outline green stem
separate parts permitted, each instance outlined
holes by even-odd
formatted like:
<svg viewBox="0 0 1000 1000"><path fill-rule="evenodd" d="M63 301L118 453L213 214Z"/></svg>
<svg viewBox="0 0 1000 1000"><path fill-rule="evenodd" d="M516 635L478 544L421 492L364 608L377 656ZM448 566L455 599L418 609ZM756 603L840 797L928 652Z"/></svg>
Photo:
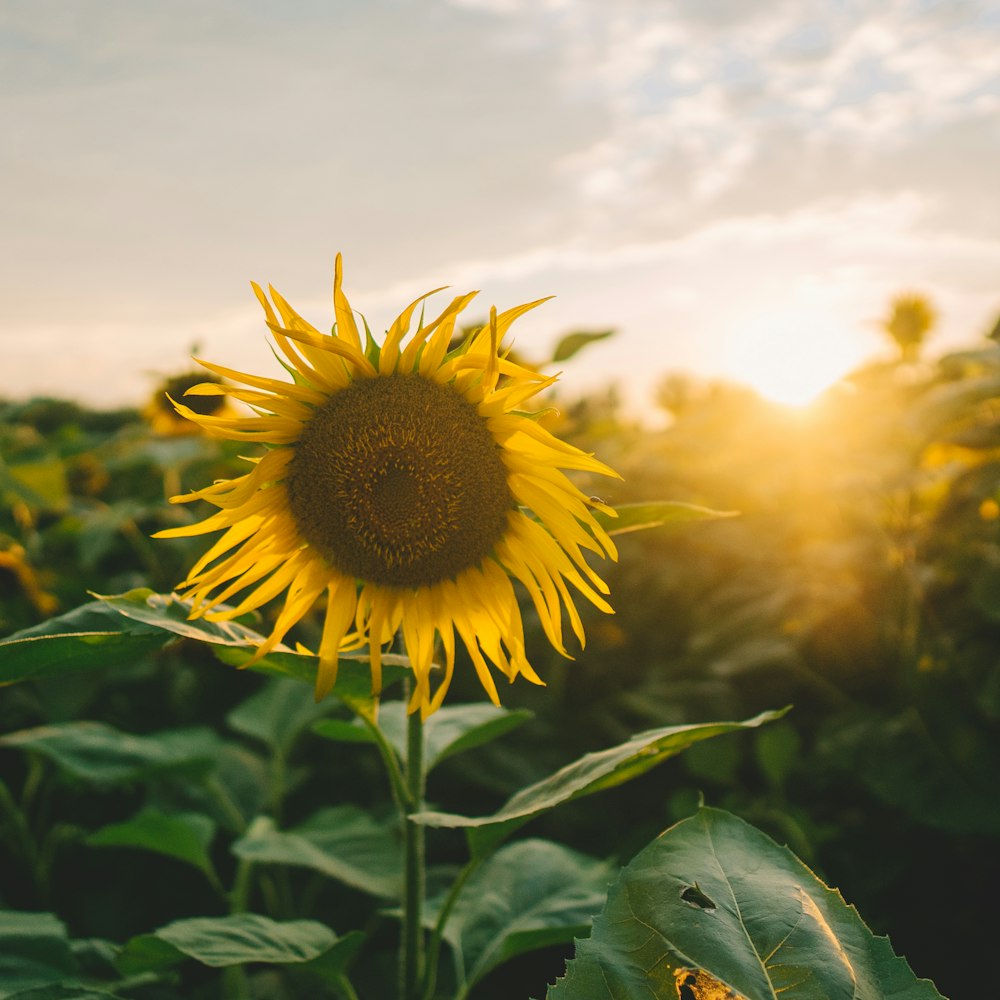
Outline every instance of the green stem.
<svg viewBox="0 0 1000 1000"><path fill-rule="evenodd" d="M205 788L211 795L233 827L236 832L243 832L247 826L247 821L231 796L217 779L210 777L205 784Z"/></svg>
<svg viewBox="0 0 1000 1000"><path fill-rule="evenodd" d="M107 985L103 988L117 992L125 992L137 988L158 983L162 980L161 975L155 972L144 972L115 981Z"/></svg>
<svg viewBox="0 0 1000 1000"><path fill-rule="evenodd" d="M249 901L253 863L241 858L238 863L232 890L229 897L229 912L233 915L247 912ZM244 965L236 965L225 968L223 973L224 993L226 1000L245 1000L250 996L249 983Z"/></svg>
<svg viewBox="0 0 1000 1000"><path fill-rule="evenodd" d="M436 985L438 964L445 926L467 880L479 868L486 855L471 858L462 869L453 883L439 913L436 923L427 946L423 996L424 1000L432 1000Z"/></svg>
<svg viewBox="0 0 1000 1000"><path fill-rule="evenodd" d="M395 804L404 822L408 809L409 795L407 783L398 761L395 750L385 737L382 731L375 721L368 715L364 713L357 714L372 735L385 766Z"/></svg>
<svg viewBox="0 0 1000 1000"><path fill-rule="evenodd" d="M253 862L241 858L238 863L233 886L230 896L230 914L238 914L247 912L249 901L250 886Z"/></svg>
<svg viewBox="0 0 1000 1000"><path fill-rule="evenodd" d="M43 894L43 877L38 850L25 813L17 804L4 782L0 780L0 821L5 813L8 818L7 824L10 829L15 846L19 850L31 873L36 891L40 899ZM0 823L0 830L6 824Z"/></svg>
<svg viewBox="0 0 1000 1000"><path fill-rule="evenodd" d="M402 1000L419 1000L423 963L423 940L422 915L425 890L425 848L423 827L406 817L404 821L404 865L405 885L402 946L400 974ZM423 728L419 711L408 715L406 774L407 812L419 811L423 803L425 778L423 755Z"/></svg>
<svg viewBox="0 0 1000 1000"><path fill-rule="evenodd" d="M225 1000L246 1000L250 997L249 984L244 967L240 965L226 967L223 971L223 987Z"/></svg>
<svg viewBox="0 0 1000 1000"><path fill-rule="evenodd" d="M335 984L342 996L348 1000L359 1000L358 995L350 982L345 975L341 975L336 978Z"/></svg>

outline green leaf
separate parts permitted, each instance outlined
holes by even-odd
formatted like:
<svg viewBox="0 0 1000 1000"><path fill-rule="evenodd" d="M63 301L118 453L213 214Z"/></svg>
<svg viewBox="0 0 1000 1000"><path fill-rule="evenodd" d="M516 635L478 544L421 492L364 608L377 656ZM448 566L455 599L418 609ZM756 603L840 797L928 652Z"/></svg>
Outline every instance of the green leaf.
<svg viewBox="0 0 1000 1000"><path fill-rule="evenodd" d="M507 710L484 702L454 705L444 705L429 717L423 725L425 770L428 774L437 764L451 756L489 742L516 728L532 717L532 713L526 710ZM396 701L381 703L378 714L378 726L401 760L405 759L407 736L407 715L405 702ZM347 723L328 720L314 726L314 731L327 738L347 742L372 742L373 738L360 723Z"/></svg>
<svg viewBox="0 0 1000 1000"><path fill-rule="evenodd" d="M615 869L608 863L584 856L552 842L530 839L507 846L496 853L469 879L446 925L445 936L453 951L459 985L467 987L476 983L492 969L520 954L569 941L588 932L592 916L602 908ZM428 923L436 919L440 901L428 903Z"/></svg>
<svg viewBox="0 0 1000 1000"><path fill-rule="evenodd" d="M65 927L55 915L48 913L0 911L0 997L8 997L21 991L71 978L76 971Z"/></svg>
<svg viewBox="0 0 1000 1000"><path fill-rule="evenodd" d="M356 720L340 719L323 719L313 725L312 731L317 735L334 742L355 743L365 743L372 744L376 743L376 738L369 729Z"/></svg>
<svg viewBox="0 0 1000 1000"><path fill-rule="evenodd" d="M351 931L340 937L331 947L316 958L304 963L300 968L304 971L313 973L330 982L338 983L346 972L351 961L366 939L366 935L359 931Z"/></svg>
<svg viewBox="0 0 1000 1000"><path fill-rule="evenodd" d="M157 781L147 789L147 803L149 807L168 814L195 812L213 819L219 827L235 835L243 833L253 818L264 809L272 790L272 779L268 762L245 746L234 742L221 742L214 756L210 771L196 776L198 780L190 780L187 774L182 775L185 780Z"/></svg>
<svg viewBox="0 0 1000 1000"><path fill-rule="evenodd" d="M185 954L173 945L153 934L135 936L127 942L118 957L116 964L122 975L129 976L166 969L184 960Z"/></svg>
<svg viewBox="0 0 1000 1000"><path fill-rule="evenodd" d="M400 898L402 884L401 851L397 826L380 823L359 807L348 804L322 809L300 825L287 831L279 831L269 817L258 817L244 836L233 844L232 849L237 856L248 861L282 864L310 868L370 894L389 899Z"/></svg>
<svg viewBox="0 0 1000 1000"><path fill-rule="evenodd" d="M619 535L650 528L679 525L691 522L734 517L739 515L737 511L719 511L689 503L674 501L659 501L644 503L624 504L615 508L618 517L611 516L599 510L592 511L594 517L609 535Z"/></svg>
<svg viewBox="0 0 1000 1000"><path fill-rule="evenodd" d="M91 846L106 847L130 847L148 850L171 857L191 865L203 872L215 886L220 884L208 852L217 826L208 817L195 813L165 814L157 810L147 809L123 822L106 826L87 836L86 843Z"/></svg>
<svg viewBox="0 0 1000 1000"><path fill-rule="evenodd" d="M190 620L191 603L182 600L175 594L158 594L146 588L140 588L119 595L105 596L98 595L99 601L129 621L172 635L199 641L230 646L257 646L264 638L258 633L235 621L210 622L202 618Z"/></svg>
<svg viewBox="0 0 1000 1000"><path fill-rule="evenodd" d="M172 594L163 595L142 587L120 595L101 597L72 611L0 640L0 682L10 682L45 676L56 676L82 670L128 664L157 649L176 637L243 648L255 646L264 640L260 634L235 622L188 621L191 605Z"/></svg>
<svg viewBox="0 0 1000 1000"><path fill-rule="evenodd" d="M130 526L134 527L135 521L156 511L150 505L127 499L104 506L91 508L80 516L80 530L77 538L80 566L89 572L109 553L120 538L123 530Z"/></svg>
<svg viewBox="0 0 1000 1000"><path fill-rule="evenodd" d="M428 771L447 758L490 742L517 728L534 716L529 710L509 710L486 703L443 705L423 724L426 736L425 751L426 767Z"/></svg>
<svg viewBox="0 0 1000 1000"><path fill-rule="evenodd" d="M675 1000L680 995L729 997L733 991L746 1000L924 1000L942 1000L930 981L916 979L906 962L894 954L887 938L876 937L836 891L828 888L790 852L738 818L720 810L706 809L667 830L629 864L609 891L607 905L594 922L591 938L578 943L575 958L568 964L566 976L547 992L548 1000L598 1000L622 997L647 997L651 1000Z"/></svg>
<svg viewBox="0 0 1000 1000"><path fill-rule="evenodd" d="M603 751L588 754L546 778L518 792L499 810L490 816L475 818L436 812L423 812L411 816L415 821L434 827L470 827L470 847L475 854L487 853L529 819L558 805L622 783L640 775L699 741L732 732L754 728L781 717L786 710L765 712L743 722L725 722L666 727L641 733L622 744Z"/></svg>
<svg viewBox="0 0 1000 1000"><path fill-rule="evenodd" d="M10 683L31 679L66 675L80 671L129 665L162 646L167 638L158 630L138 622L129 622L101 602L95 601L0 640L0 683Z"/></svg>
<svg viewBox="0 0 1000 1000"><path fill-rule="evenodd" d="M561 338L554 349L551 360L556 363L568 360L582 349L590 344L603 340L613 335L615 331L611 329L595 332L580 331L569 333Z"/></svg>
<svg viewBox="0 0 1000 1000"><path fill-rule="evenodd" d="M801 739L795 729L785 721L763 729L758 733L754 745L754 752L759 766L773 788L782 789L801 754Z"/></svg>
<svg viewBox="0 0 1000 1000"><path fill-rule="evenodd" d="M376 700L372 697L370 668L368 656L347 654L340 656L337 681L330 694L357 713L370 715ZM293 678L311 685L315 684L319 658L312 654L278 650L267 654L250 667L254 671ZM409 661L404 655L384 654L382 658L383 689L402 680L408 672ZM253 648L217 646L214 651L219 659L232 666L244 667L254 655Z"/></svg>
<svg viewBox="0 0 1000 1000"><path fill-rule="evenodd" d="M337 942L337 936L327 926L311 920L278 921L256 914L240 914L223 917L186 919L173 922L151 934L139 936L128 941L119 958L118 967L125 976L172 966L186 957L212 967L223 967L248 963L287 964L308 962L321 956Z"/></svg>
<svg viewBox="0 0 1000 1000"><path fill-rule="evenodd" d="M235 621L211 622L201 619L189 620L191 604L174 594L158 594L146 589L137 589L121 595L101 598L103 602L126 618L182 637L210 643L216 647L216 655L229 665L244 666L253 656L256 649L265 639L262 635ZM367 654L348 654L341 657L337 684L332 693L345 703L371 700L371 681ZM278 650L262 658L251 668L261 672L288 676L314 684L319 658L312 654ZM410 661L404 656L386 653L383 658L383 683L387 685L403 677Z"/></svg>
<svg viewBox="0 0 1000 1000"><path fill-rule="evenodd" d="M71 941L71 950L75 961L91 985L95 985L98 979L117 979L116 960L121 947L118 943L102 938L78 938Z"/></svg>
<svg viewBox="0 0 1000 1000"><path fill-rule="evenodd" d="M48 725L0 736L0 745L39 753L73 776L102 785L131 782L163 772L182 769L203 773L210 768L221 741L211 729L199 727L164 731L143 737L127 734L102 723L84 721Z"/></svg>
<svg viewBox="0 0 1000 1000"><path fill-rule="evenodd" d="M0 994L8 1000L123 1000L118 995L87 987L62 984L33 988L12 994Z"/></svg>
<svg viewBox="0 0 1000 1000"><path fill-rule="evenodd" d="M144 587L118 595L101 597L72 611L0 640L0 684L35 678L60 676L84 670L130 664L178 637L211 644L218 658L229 665L245 667L265 637L238 622L210 622L203 619L189 620L190 604L174 594L158 594ZM369 713L372 704L370 671L365 653L341 656L338 682L331 694L357 711ZM311 654L276 650L253 665L255 671L315 683L318 658ZM410 661L404 656L389 654L383 656L383 682L386 687L404 677Z"/></svg>
<svg viewBox="0 0 1000 1000"><path fill-rule="evenodd" d="M257 739L275 751L287 754L296 738L303 730L329 710L331 702L325 701L316 703L304 686L291 678L274 677L267 684L229 712L225 720L232 729Z"/></svg>

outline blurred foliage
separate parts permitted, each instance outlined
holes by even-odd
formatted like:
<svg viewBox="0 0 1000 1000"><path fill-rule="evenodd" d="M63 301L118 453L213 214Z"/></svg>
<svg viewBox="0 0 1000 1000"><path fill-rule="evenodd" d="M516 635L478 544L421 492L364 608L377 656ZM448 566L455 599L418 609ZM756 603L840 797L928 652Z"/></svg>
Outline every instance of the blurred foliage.
<svg viewBox="0 0 1000 1000"><path fill-rule="evenodd" d="M620 561L607 571L617 615L587 614L588 645L569 663L548 652L529 602L523 609L533 661L548 688L516 686L502 692L506 706L532 710L536 722L435 768L427 793L434 806L485 816L516 790L583 754L651 728L749 716L792 703L795 709L770 726L707 742L609 795L612 808L588 811L573 804L532 823L531 831L594 857L625 863L665 827L696 812L700 800L734 812L792 849L850 902L947 996L990 974L992 887L1000 874L1000 656L1000 345L996 337L930 362L916 360L934 314L916 297L895 302L884 327L900 347L900 360L860 368L807 409L791 410L766 402L744 387L671 375L661 383L658 430L629 417L618 388L559 403L545 423L622 472L625 481L598 489L611 505L671 498L741 516L619 537ZM185 789L174 772L94 790L40 754L0 750L0 787L24 820L0 819L5 853L24 862L0 870L0 908L57 911L78 938L124 940L134 927L151 930L194 913L224 914L215 883L232 878L234 860L211 846L215 827L237 833L263 801L299 827L329 802L375 809L387 792L374 749L344 746L304 728L270 757L246 739L244 716L269 681L222 666L204 647L182 638L125 667L99 669L53 684L28 682L0 692L0 734L84 718L134 734L192 731L192 748L213 762L218 788ZM205 543L150 541L151 533L198 516L166 497L242 471L235 444L153 432L136 411L98 413L54 399L0 405L0 636L86 603L89 591L171 590ZM311 872L286 870L263 883L274 920L323 918L338 934L377 918L377 907L348 886L319 885ZM490 971L475 997L541 996L572 951L563 945ZM166 822L181 822L187 861L120 850ZM481 700L472 671L456 671L455 702ZM437 865L455 865L463 840L447 833ZM302 642L316 642L319 617L303 622ZM362 995L380 995L378 980L357 983ZM185 996L212 996L194 980ZM283 795L275 799L274 767L280 767ZM332 917L340 908L353 915L342 927ZM582 334L566 350L604 337ZM174 995L149 989L148 1000Z"/></svg>

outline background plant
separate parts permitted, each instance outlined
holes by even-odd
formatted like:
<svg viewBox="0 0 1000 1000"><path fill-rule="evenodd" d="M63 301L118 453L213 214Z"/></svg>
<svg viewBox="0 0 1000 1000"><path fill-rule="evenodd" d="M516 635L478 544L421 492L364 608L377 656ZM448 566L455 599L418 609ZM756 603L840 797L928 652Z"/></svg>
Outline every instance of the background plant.
<svg viewBox="0 0 1000 1000"><path fill-rule="evenodd" d="M622 558L611 579L618 615L586 623L590 641L573 664L538 664L550 687L505 692L506 712L471 703L480 693L456 678L455 709L428 730L429 940L457 873L466 881L443 932L435 985L440 996L540 996L559 975L552 997L585 996L595 956L630 975L607 931L622 885L653 872L709 832L735 837L732 815L698 809L699 794L790 846L941 989L957 997L985 960L987 927L975 918L996 864L997 806L992 790L1000 687L993 655L998 617L998 347L989 343L929 364L911 360L864 369L810 414L793 418L739 388L674 380L663 387L670 425L655 434L626 420L612 393L564 404L561 431L621 469L626 479L610 503L650 502L663 495L742 516L618 537ZM230 670L245 655L239 630L199 635L176 606L152 597L183 572L184 546L148 543L148 535L179 517L163 494L231 472L235 454L214 441L152 437L134 414L94 414L68 404L39 401L3 410L3 631L36 630L0 647L4 677L35 676L5 689L0 702L4 856L0 901L9 912L0 928L5 994L152 997L390 995L394 987L396 822L384 765L403 744L401 712L388 703L372 727L365 665L348 662L336 702L311 703L307 656L270 656L261 676ZM678 759L600 788L604 801L569 793L556 810L530 814L531 828L514 832L503 802L582 756L626 746L633 733L687 727L657 760ZM523 871L548 873L529 926L475 903L492 893L517 900ZM712 920L717 890L702 879L675 892L689 921ZM963 907L940 906L917 873L938 868ZM693 740L705 719L747 719L724 738ZM763 843L757 848L784 878L811 878ZM710 988L694 974L666 979L664 996ZM564 962L606 901L610 909L567 969ZM760 727L759 712L792 703L795 710ZM125 597L88 603L87 588Z"/></svg>

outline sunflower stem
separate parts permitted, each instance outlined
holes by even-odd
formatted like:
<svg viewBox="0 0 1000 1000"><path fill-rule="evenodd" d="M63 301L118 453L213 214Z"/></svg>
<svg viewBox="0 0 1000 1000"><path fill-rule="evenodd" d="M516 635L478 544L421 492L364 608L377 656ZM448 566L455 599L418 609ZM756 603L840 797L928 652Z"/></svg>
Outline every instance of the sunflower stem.
<svg viewBox="0 0 1000 1000"><path fill-rule="evenodd" d="M402 1000L420 1000L423 959L423 937L422 922L425 887L425 848L423 827L406 816L404 820L404 869L405 887L401 960L400 971ZM425 779L423 752L423 729L421 716L419 710L408 715L406 773L407 813L419 811L423 803Z"/></svg>

